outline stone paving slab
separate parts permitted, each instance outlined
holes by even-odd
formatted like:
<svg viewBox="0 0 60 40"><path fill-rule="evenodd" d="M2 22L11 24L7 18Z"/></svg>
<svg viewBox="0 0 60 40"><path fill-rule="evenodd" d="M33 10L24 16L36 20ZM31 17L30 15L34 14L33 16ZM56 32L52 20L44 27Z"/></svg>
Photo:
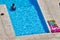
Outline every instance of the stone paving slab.
<svg viewBox="0 0 60 40"><path fill-rule="evenodd" d="M2 35L1 36L2 36L2 39L6 40L5 39L8 40L14 37L14 32L13 31L12 25L10 20L9 15L7 10L6 5L0 5L0 20L2 21L0 23L1 26L0 27L1 27L1 30L0 30ZM4 13L4 15L1 15L1 13ZM2 30L2 31L1 30Z"/></svg>

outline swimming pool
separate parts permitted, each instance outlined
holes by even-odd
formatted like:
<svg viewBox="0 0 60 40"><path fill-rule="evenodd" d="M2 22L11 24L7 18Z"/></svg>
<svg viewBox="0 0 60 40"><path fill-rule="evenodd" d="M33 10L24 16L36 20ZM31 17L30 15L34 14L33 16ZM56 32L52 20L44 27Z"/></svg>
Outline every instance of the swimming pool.
<svg viewBox="0 0 60 40"><path fill-rule="evenodd" d="M40 9L38 5L37 0L17 0L19 1L15 0L0 0L0 4L6 4L9 14L9 16L10 16L13 27L14 31L17 37L18 36L27 35L36 34L49 33L49 31L44 19L44 18ZM15 3L16 7L16 10L14 11L10 10L10 8L13 3Z"/></svg>

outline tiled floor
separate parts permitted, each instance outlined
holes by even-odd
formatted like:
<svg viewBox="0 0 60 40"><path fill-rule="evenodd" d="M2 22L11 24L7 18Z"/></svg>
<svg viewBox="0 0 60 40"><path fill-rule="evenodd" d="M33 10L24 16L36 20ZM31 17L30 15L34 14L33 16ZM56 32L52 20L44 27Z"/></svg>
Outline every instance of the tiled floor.
<svg viewBox="0 0 60 40"><path fill-rule="evenodd" d="M35 35L34 33L34 35L20 36L17 37L17 35L16 37L12 28L11 22L9 16L5 5L0 5L0 14L3 12L4 12L4 15L2 16L0 15L0 40L60 40L60 33L53 33L43 34L39 34ZM43 14L45 18L46 22L47 23L47 20L53 19L56 20L57 24L60 25L60 19L59 21L60 14L58 13L60 13L59 9L57 5L58 3L57 2L59 1L55 0L38 0L39 5L41 5L41 9L43 10ZM49 2L51 2L50 5L49 4L48 6ZM51 6L53 3L54 6ZM56 5L54 5L55 4L56 2ZM47 9L47 7L48 7L48 8ZM51 9L52 9L52 10L51 11ZM53 15L53 16L52 17L52 15ZM48 25L49 24L47 24L47 25Z"/></svg>

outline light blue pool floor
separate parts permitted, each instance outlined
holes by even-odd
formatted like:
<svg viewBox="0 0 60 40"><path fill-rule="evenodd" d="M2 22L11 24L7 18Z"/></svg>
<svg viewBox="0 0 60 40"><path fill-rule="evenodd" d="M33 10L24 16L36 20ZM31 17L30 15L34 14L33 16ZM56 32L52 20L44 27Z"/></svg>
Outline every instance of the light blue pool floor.
<svg viewBox="0 0 60 40"><path fill-rule="evenodd" d="M36 10L32 4L31 4L29 0L2 0L4 1L1 0L0 4L6 4L8 10L12 23L14 31L16 35L17 36L28 35L33 34L37 34L46 33L42 25L40 20L42 19L39 19L38 14ZM15 2L16 8L16 10L15 11L11 11L10 8L13 2L14 4Z"/></svg>

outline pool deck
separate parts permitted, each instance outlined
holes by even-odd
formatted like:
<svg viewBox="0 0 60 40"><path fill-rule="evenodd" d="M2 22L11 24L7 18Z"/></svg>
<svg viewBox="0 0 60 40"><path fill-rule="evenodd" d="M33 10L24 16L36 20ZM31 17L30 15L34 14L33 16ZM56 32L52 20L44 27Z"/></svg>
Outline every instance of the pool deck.
<svg viewBox="0 0 60 40"><path fill-rule="evenodd" d="M8 13L5 5L0 5L0 40L60 40L60 33L46 33L46 34L34 34L34 35L26 35L26 36L15 36L10 19L8 12ZM41 7L40 7L45 18L45 20L47 24L47 20L53 20L53 19L56 20L57 23L59 27L60 26L60 20L59 20L60 18L59 17L60 17L60 14L59 13L60 13L59 9L60 10L58 3L59 1L58 0L38 0L38 2ZM4 13L4 15L1 16L1 13ZM51 10L51 9L53 9ZM54 15L52 16L52 15ZM48 24L47 25L48 25ZM49 27L49 26L48 27Z"/></svg>
<svg viewBox="0 0 60 40"><path fill-rule="evenodd" d="M38 0L38 4L39 4L41 9L46 21L51 20L55 20L59 27L60 25L60 8L59 3L60 1L56 0Z"/></svg>

